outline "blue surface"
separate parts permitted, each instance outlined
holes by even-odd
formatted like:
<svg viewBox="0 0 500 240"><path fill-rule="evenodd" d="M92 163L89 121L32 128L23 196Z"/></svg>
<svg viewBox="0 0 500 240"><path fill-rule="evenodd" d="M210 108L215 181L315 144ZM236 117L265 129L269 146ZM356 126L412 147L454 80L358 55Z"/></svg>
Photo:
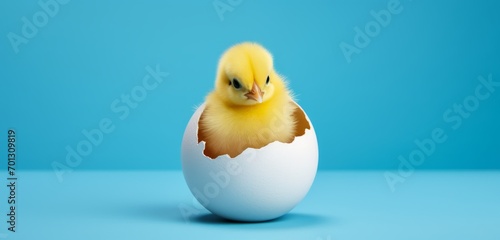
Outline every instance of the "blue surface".
<svg viewBox="0 0 500 240"><path fill-rule="evenodd" d="M325 171L319 172L308 196L286 216L271 222L244 224L223 221L211 215L205 210L198 210L199 205L193 205L192 196L183 180L182 173L177 171L164 172L160 171L121 171L73 172L60 184L52 172L24 172L18 173L18 215L17 232L6 234L2 226L0 236L9 239L70 239L75 240L86 239L287 239L322 240L393 239L470 239L495 240L500 239L500 187L500 172L442 172L422 171L416 173L392 193L385 180L384 172L370 171ZM193 212L191 216L184 218L178 206ZM1 191L1 199L5 198L5 191ZM5 202L1 201L2 216Z"/></svg>
<svg viewBox="0 0 500 240"><path fill-rule="evenodd" d="M288 77L291 87L316 127L320 150L320 169L378 169L397 168L400 164L399 155L407 159L417 147L413 141L429 138L434 128L442 128L448 138L428 155L419 169L500 169L500 94L497 86L489 93L484 86L479 93L489 95L476 103L475 89L482 84L477 78L492 76L492 81L500 82L500 66L499 1L458 1L404 0L398 4L391 1L232 1L234 6L224 5L228 10L219 16L214 6L228 1L155 1L137 2L99 1L74 1L50 7L53 16L43 18L43 7L36 1L1 1L0 6L0 68L1 132L14 127L18 133L19 149L25 160L19 162L19 168L52 170L54 164L76 169L180 169L179 152L182 134L195 105L201 104L205 96L212 88L218 58L227 47L242 41L258 41L274 54L277 71ZM98 128L101 121L110 121L112 130L88 150L83 151L77 164L70 167L65 158L88 139L81 131ZM170 73L153 89L141 94L142 78L150 74L146 68L158 66L160 71ZM356 45L356 29L364 29L368 25L371 37ZM392 10L391 20L381 20L386 26L376 25L374 17ZM26 43L11 44L12 34L27 36ZM462 116L455 111L454 103L470 106ZM352 45L357 53L344 55L341 46ZM34 34L22 17L40 25ZM121 94L136 94L133 102L128 106ZM41 0L42 5L53 0ZM22 35L25 27L28 35Z"/></svg>

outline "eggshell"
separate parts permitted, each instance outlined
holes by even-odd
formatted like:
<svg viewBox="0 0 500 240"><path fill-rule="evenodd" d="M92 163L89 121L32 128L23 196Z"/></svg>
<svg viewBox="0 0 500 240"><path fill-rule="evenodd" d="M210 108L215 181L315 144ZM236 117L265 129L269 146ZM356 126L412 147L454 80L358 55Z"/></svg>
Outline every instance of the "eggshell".
<svg viewBox="0 0 500 240"><path fill-rule="evenodd" d="M204 103L196 111L191 118L184 133L181 152L183 172L188 187L199 202L212 213L225 218L238 221L266 221L282 216L291 210L304 198L311 186L316 175L318 160L318 146L315 131L308 117L304 114L310 126L302 136L297 137L290 143L273 142L259 149L248 148L241 154L233 158L224 155L211 159L203 154L205 142L198 143L198 122L205 107Z"/></svg>

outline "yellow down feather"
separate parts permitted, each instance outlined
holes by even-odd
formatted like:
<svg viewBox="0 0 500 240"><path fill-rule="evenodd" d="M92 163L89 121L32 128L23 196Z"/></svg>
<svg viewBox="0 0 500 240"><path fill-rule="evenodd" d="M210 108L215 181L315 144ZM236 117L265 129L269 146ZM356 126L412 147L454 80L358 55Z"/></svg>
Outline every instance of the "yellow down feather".
<svg viewBox="0 0 500 240"><path fill-rule="evenodd" d="M295 122L293 114L297 106L293 102L293 100L284 80L273 68L273 60L271 54L261 46L255 43L241 43L230 48L223 54L219 62L214 89L206 98L206 106L199 123L199 141L206 141L204 154L213 158L227 153L230 157L235 157L247 148L260 148L274 141L291 142L294 137Z"/></svg>

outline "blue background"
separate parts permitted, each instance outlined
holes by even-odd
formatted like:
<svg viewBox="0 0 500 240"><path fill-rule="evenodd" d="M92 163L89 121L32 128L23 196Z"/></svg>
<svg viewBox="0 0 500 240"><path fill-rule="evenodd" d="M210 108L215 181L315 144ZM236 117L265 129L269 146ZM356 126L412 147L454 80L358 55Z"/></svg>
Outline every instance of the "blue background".
<svg viewBox="0 0 500 240"><path fill-rule="evenodd" d="M398 167L400 155L406 157L416 148L414 140L429 138L433 129L442 128L448 137L418 168L425 169L500 169L500 87L487 99L480 101L479 107L455 130L442 118L445 111L474 93L480 75L486 77L491 74L494 81L500 81L500 18L498 1L401 1L402 13L392 15L390 23L371 39L370 43L348 62L339 46L343 42L353 45L356 26L362 29L375 18L369 12L387 9L387 1L244 1L219 17L211 1L156 1L118 3L114 1L71 1L59 9L27 44L21 44L16 54L7 36L11 32L21 35L23 15L31 20L42 9L36 1L1 1L0 6L0 62L1 132L13 127L17 132L19 157L18 166L24 169L51 169L54 162L65 163L66 145L74 148L83 139L82 130L96 128L103 118L111 119L115 128L74 169L180 169L180 148L183 132L195 106L202 103L206 94L212 89L218 58L227 47L243 41L257 41L273 52L276 70L289 79L291 88L314 124L318 137L320 152L319 169L388 169ZM147 72L144 68L157 65L170 75L122 120L110 107L111 103L140 84Z"/></svg>

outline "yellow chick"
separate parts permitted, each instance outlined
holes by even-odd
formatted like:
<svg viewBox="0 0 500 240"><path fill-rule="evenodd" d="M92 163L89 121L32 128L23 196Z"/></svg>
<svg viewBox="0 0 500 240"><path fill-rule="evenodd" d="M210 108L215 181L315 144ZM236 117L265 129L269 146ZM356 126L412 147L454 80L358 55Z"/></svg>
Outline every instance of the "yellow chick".
<svg viewBox="0 0 500 240"><path fill-rule="evenodd" d="M272 142L277 141L288 143L292 142L295 136L295 130L296 122L293 114L297 108L287 87L286 83L273 67L273 59L270 53L257 43L242 43L229 48L222 56L219 62L215 83L215 89L206 98L206 107L199 121L198 140L206 142L204 154L213 159L221 155L227 154L231 157L235 157L248 148L261 148Z"/></svg>

